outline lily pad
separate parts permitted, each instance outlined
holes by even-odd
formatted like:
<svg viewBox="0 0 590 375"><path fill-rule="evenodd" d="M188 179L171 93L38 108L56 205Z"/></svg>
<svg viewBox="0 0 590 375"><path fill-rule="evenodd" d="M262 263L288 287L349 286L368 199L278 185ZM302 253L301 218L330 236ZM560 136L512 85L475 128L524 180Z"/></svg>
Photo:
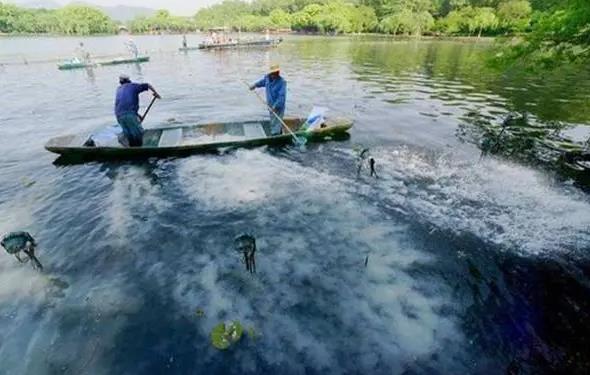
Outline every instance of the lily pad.
<svg viewBox="0 0 590 375"><path fill-rule="evenodd" d="M211 342L214 347L220 350L224 350L229 348L229 347L237 342L241 339L243 332L243 328L239 321L234 321L227 324L222 322L215 326L211 332Z"/></svg>

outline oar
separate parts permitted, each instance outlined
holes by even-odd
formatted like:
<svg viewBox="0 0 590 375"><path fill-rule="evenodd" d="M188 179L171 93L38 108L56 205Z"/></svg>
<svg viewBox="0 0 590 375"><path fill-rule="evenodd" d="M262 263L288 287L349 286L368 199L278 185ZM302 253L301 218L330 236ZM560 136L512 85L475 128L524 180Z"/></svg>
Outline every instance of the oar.
<svg viewBox="0 0 590 375"><path fill-rule="evenodd" d="M155 101L156 101L157 97L154 95L150 103L146 109L143 115L143 116L140 117L140 123L144 123L143 122L145 119Z"/></svg>
<svg viewBox="0 0 590 375"><path fill-rule="evenodd" d="M261 97L259 93L254 90L254 92L263 105L264 104L268 109L277 119L293 138L294 142L299 146L304 146L306 142L306 139L304 138L297 137L293 131L288 127L280 116L278 116L271 106ZM245 85L250 89L250 85L245 81L243 81Z"/></svg>

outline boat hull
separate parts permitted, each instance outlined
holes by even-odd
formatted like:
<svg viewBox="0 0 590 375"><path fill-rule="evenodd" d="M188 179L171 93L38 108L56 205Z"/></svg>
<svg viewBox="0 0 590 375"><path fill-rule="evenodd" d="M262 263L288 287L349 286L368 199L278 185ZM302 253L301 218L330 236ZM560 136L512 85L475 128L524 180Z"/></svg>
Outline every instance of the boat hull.
<svg viewBox="0 0 590 375"><path fill-rule="evenodd" d="M76 159L84 161L92 160L115 159L113 160L177 157L187 156L192 154L217 152L221 149L232 148L249 148L270 145L285 145L293 142L293 137L289 134L284 134L277 136L265 136L243 139L223 140L205 143L185 144L179 144L168 146L158 145L158 140L153 142L153 138L161 138L164 131L172 131L180 129L180 133L200 129L222 128L227 125L234 126L239 123L218 123L190 126L159 128L146 130L144 137L144 147L90 147L81 145L88 136L72 135L53 138L45 146L46 150L60 155L64 158L75 160ZM302 119L285 119L289 127L293 129L298 137L306 138L308 142L319 142L333 140L345 139L349 136L347 132L353 125L352 121L343 119L333 120L328 127L310 131L297 131L297 125L301 123ZM268 127L266 122L264 131L268 134ZM253 124L256 122L249 122L244 124Z"/></svg>

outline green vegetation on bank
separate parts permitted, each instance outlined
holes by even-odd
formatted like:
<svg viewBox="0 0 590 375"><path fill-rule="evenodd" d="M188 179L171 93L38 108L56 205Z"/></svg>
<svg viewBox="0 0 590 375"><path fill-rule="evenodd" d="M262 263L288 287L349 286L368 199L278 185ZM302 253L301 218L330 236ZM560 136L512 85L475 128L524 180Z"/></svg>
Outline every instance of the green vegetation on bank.
<svg viewBox="0 0 590 375"><path fill-rule="evenodd" d="M34 9L21 8L11 4L0 3L0 33L47 33L71 35L84 35L114 33L116 30L116 24L105 14L99 10L88 6L80 5L69 5L56 10Z"/></svg>
<svg viewBox="0 0 590 375"><path fill-rule="evenodd" d="M496 35L529 31L541 12L550 12L555 8L547 8L546 2L539 0L454 0L254 0L250 2L242 0L226 0L220 3L198 11L194 17L173 16L167 10L159 10L153 16L136 18L127 25L132 32L181 32L222 26L245 31L259 31L269 28L322 33L346 33L379 32L397 35L444 34L453 35ZM57 10L27 9L0 2L0 33L27 33L90 34L115 32L117 24L101 11L84 5L70 5ZM557 4L570 0L551 0Z"/></svg>
<svg viewBox="0 0 590 375"><path fill-rule="evenodd" d="M179 33L182 32L194 31L197 29L195 24L191 18L175 16L171 15L169 11L165 10L158 10L153 16L147 17L139 17L131 21L128 26L130 30L135 33L169 32Z"/></svg>
<svg viewBox="0 0 590 375"><path fill-rule="evenodd" d="M252 0L225 0L220 3L200 10L192 17L173 16L167 10L159 10L153 16L137 18L126 25L133 33L183 32L218 27L224 27L245 31L261 31L267 29L290 29L295 31L333 34L375 32L397 35L518 36L507 42L509 47L504 49L500 57L509 61L515 59L548 65L564 60L590 60L590 0ZM116 32L120 26L101 11L84 5L69 5L57 10L27 9L0 2L0 33L48 33L72 35L86 35Z"/></svg>
<svg viewBox="0 0 590 375"><path fill-rule="evenodd" d="M524 32L530 29L535 9L529 0L340 0L255 0L251 2L236 0L226 0L221 3L201 10L195 16L196 27L203 28L222 26L249 31L256 31L268 28L289 28L296 31L328 33L344 33L377 32L400 35L444 34L449 35L499 35Z"/></svg>
<svg viewBox="0 0 590 375"><path fill-rule="evenodd" d="M555 67L565 61L587 63L590 59L590 0L547 0L545 6L544 11L536 13L534 22L532 23L531 32L527 34L521 39L513 41L508 41L509 47L503 50L502 57L509 61L521 61L530 66Z"/></svg>

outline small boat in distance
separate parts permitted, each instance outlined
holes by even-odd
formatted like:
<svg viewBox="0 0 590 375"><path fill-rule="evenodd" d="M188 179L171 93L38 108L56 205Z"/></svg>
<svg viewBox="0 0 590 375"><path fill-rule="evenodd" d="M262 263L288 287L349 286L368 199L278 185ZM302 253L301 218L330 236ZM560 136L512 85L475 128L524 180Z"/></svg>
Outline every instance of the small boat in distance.
<svg viewBox="0 0 590 375"><path fill-rule="evenodd" d="M274 136L270 135L270 120L253 120L242 122L214 123L146 129L144 133L144 144L140 147L126 147L118 144L114 146L86 146L91 135L87 134L62 136L50 139L44 147L49 151L70 158L77 158L87 160L114 159L127 159L157 157L186 156L191 154L215 151L222 148L235 147L254 147L266 145L281 145L291 143L293 139L289 132ZM353 125L353 121L348 119L334 119L328 118L320 127L304 130L305 118L289 118L284 120L286 125L293 131L298 138L304 138L311 142L318 142L347 137L347 132Z"/></svg>
<svg viewBox="0 0 590 375"><path fill-rule="evenodd" d="M230 49L240 48L257 47L271 47L276 46L282 42L282 37L277 39L273 39L249 40L234 41L222 43L213 43L209 42L201 43L195 47L180 47L179 51L183 52L195 50L207 50Z"/></svg>
<svg viewBox="0 0 590 375"><path fill-rule="evenodd" d="M122 57L109 60L96 61L90 62L84 62L77 59L68 60L61 64L58 64L58 70L68 70L86 68L90 68L98 66L105 66L123 64L133 64L147 62L150 60L150 56L140 56L136 57Z"/></svg>

